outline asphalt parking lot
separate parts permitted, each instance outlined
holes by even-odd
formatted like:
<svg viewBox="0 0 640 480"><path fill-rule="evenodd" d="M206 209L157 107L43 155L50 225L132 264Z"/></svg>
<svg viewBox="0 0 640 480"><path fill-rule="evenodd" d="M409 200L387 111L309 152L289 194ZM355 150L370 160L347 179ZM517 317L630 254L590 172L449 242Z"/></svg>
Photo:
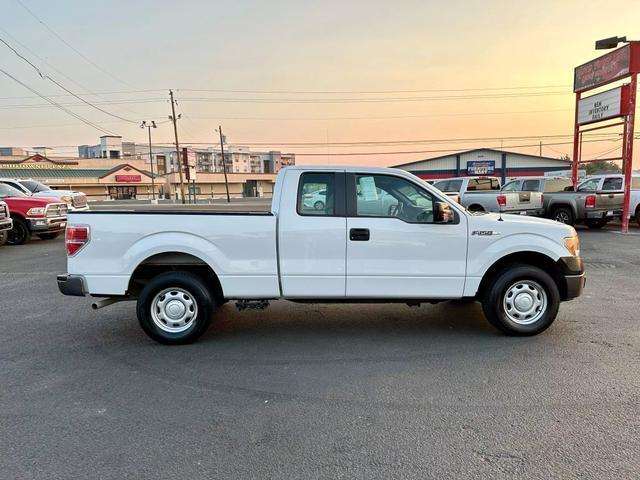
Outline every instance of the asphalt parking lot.
<svg viewBox="0 0 640 480"><path fill-rule="evenodd" d="M65 271L63 239L0 249L0 477L9 479L236 478L416 478L640 478L640 231L631 234L580 230L588 277L585 295L562 305L556 323L544 334L531 338L502 337L486 323L477 304L442 304L415 308L399 305L300 305L277 301L265 312L237 312L232 305L224 305L222 318L197 344L181 347L164 347L148 339L138 327L133 303L123 303L92 312L89 299L64 297L57 292L55 275Z"/></svg>

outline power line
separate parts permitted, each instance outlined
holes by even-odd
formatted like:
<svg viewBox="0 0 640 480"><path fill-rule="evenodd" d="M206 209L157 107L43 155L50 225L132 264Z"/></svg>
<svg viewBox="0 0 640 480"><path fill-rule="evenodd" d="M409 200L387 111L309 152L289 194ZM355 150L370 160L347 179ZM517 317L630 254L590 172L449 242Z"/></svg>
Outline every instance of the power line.
<svg viewBox="0 0 640 480"><path fill-rule="evenodd" d="M0 41L16 55L34 69L42 79L48 80L52 82L60 88L87 105L101 112L118 119L128 122L137 124L138 122L112 113L97 106L81 97L70 90L48 75L42 72L38 66L37 66L19 52L11 45L2 38L0 36Z"/></svg>
<svg viewBox="0 0 640 480"><path fill-rule="evenodd" d="M16 82L33 93L39 96L53 105L57 107L66 113L70 115L88 125L100 131L109 135L115 135L114 133L107 130L61 105L27 85L6 71L0 68L0 72Z"/></svg>
<svg viewBox="0 0 640 480"><path fill-rule="evenodd" d="M134 88L126 82L120 79L94 62L77 49L54 30L41 19L27 6L20 0L15 0L21 7L31 15L34 19L48 30L54 36L88 63L101 72L118 82L131 88Z"/></svg>
<svg viewBox="0 0 640 480"><path fill-rule="evenodd" d="M284 104L338 104L361 103L386 103L409 102L464 100L507 98L540 97L545 96L572 95L572 92L564 91L552 91L550 92L535 92L465 95L428 96L422 97L366 97L358 98L354 97L340 98L250 98L216 97L182 97L180 101L197 102L225 103Z"/></svg>
<svg viewBox="0 0 640 480"><path fill-rule="evenodd" d="M371 90L367 91L357 90L336 90L332 91L304 90L240 90L218 89L177 89L177 91L200 92L225 93L271 94L325 94L329 95L338 94L392 94L401 93L456 92L483 91L514 90L534 89L557 88L570 88L572 85L545 85L541 86L526 86L494 87L463 88L453 89L426 89L404 90Z"/></svg>

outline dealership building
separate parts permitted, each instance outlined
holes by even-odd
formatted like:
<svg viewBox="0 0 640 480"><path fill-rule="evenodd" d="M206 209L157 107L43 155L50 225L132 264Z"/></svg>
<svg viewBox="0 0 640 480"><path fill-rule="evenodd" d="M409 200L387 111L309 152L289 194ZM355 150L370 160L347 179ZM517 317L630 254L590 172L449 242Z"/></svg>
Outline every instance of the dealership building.
<svg viewBox="0 0 640 480"><path fill-rule="evenodd" d="M461 176L484 175L491 175L501 178L503 184L509 178L521 176L570 175L571 161L557 158L539 156L488 148L479 148L397 165L393 167L408 171L424 179L436 179Z"/></svg>

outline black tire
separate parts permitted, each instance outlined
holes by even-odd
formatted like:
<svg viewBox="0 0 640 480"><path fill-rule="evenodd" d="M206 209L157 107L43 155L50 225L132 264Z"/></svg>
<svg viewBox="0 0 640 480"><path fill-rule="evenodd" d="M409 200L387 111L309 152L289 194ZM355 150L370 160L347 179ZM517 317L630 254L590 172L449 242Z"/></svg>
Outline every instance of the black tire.
<svg viewBox="0 0 640 480"><path fill-rule="evenodd" d="M31 233L27 224L26 221L20 218L13 218L13 227L8 233L7 243L10 245L21 245L26 243L30 241L31 237Z"/></svg>
<svg viewBox="0 0 640 480"><path fill-rule="evenodd" d="M0 246L2 246L6 244L7 240L7 233L6 231L2 231L1 233L0 231Z"/></svg>
<svg viewBox="0 0 640 480"><path fill-rule="evenodd" d="M635 219L639 227L640 225L640 205L636 208L635 215Z"/></svg>
<svg viewBox="0 0 640 480"><path fill-rule="evenodd" d="M589 219L585 221L585 223L589 229L600 229L604 227L607 223L607 219Z"/></svg>
<svg viewBox="0 0 640 480"><path fill-rule="evenodd" d="M468 210L472 212L484 212L485 210L481 205L473 204L468 207Z"/></svg>
<svg viewBox="0 0 640 480"><path fill-rule="evenodd" d="M37 234L38 237L43 240L52 240L56 238L60 235L60 232L56 232L54 233L47 233Z"/></svg>
<svg viewBox="0 0 640 480"><path fill-rule="evenodd" d="M552 219L561 223L567 224L573 226L575 223L575 216L571 208L567 207L558 207L553 210L551 217Z"/></svg>
<svg viewBox="0 0 640 480"><path fill-rule="evenodd" d="M528 265L512 265L507 267L492 278L482 297L482 305L485 316L492 325L507 335L516 336L529 336L539 334L548 328L556 318L560 301L560 296L558 288L551 276L539 268ZM517 289L517 285L529 284L544 291L546 298L546 308L534 312L529 320L525 315L517 321L511 318L517 315L517 309L513 309L515 305L509 304L509 299L516 299L518 295L508 297L509 292ZM536 295L534 290L530 292L523 285L523 295L529 294L532 300ZM538 299L544 298L541 293L537 295ZM512 310L510 314L506 311L509 306ZM539 314L539 319L534 317Z"/></svg>
<svg viewBox="0 0 640 480"><path fill-rule="evenodd" d="M317 210L322 210L326 207L325 206L324 202L320 201L316 201L314 204L314 209Z"/></svg>
<svg viewBox="0 0 640 480"><path fill-rule="evenodd" d="M137 316L141 327L151 338L160 343L171 345L191 343L198 339L207 329L211 322L212 317L216 308L216 304L210 291L200 277L187 272L174 271L161 274L151 279L141 291L137 301ZM185 325L186 329L182 331L167 331L173 328L181 328L172 322L163 322L160 313L152 314L152 305L157 305L156 296L161 301L163 291L167 295L176 297L174 302L183 302L182 296L184 291L191 299L194 307L191 311L196 313L192 320ZM159 327L159 323L163 323L163 328ZM170 310L167 305L165 311ZM157 312L162 311L158 307Z"/></svg>

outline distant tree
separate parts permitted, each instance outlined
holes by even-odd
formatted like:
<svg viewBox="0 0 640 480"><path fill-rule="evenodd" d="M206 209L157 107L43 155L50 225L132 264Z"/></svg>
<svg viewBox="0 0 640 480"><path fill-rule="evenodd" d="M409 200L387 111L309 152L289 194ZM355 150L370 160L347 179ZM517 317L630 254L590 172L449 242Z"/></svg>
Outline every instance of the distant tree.
<svg viewBox="0 0 640 480"><path fill-rule="evenodd" d="M597 162L593 162L587 163L585 165L586 175L593 175L603 173L621 173L621 169L615 162L611 161L601 161Z"/></svg>

